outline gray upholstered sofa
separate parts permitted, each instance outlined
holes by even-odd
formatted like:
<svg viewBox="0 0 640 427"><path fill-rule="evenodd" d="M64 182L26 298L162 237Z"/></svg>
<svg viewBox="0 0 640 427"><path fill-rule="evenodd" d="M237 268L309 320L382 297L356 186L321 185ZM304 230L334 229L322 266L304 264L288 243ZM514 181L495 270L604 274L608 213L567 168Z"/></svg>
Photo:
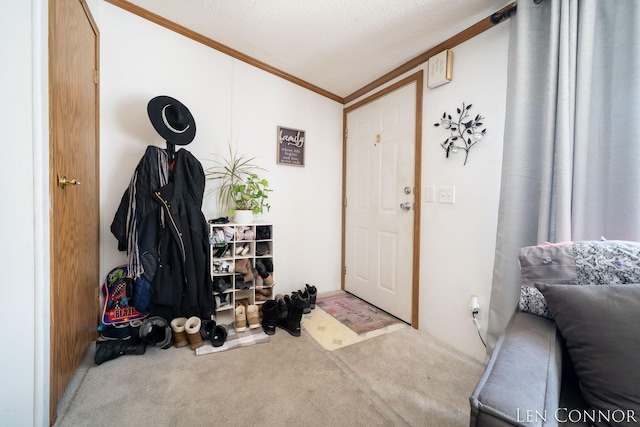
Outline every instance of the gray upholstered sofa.
<svg viewBox="0 0 640 427"><path fill-rule="evenodd" d="M470 398L471 409L470 426L479 426L640 425L640 284L640 243L624 241L586 241L539 245L522 248L519 253L522 281L520 301L508 325L496 344L484 373Z"/></svg>

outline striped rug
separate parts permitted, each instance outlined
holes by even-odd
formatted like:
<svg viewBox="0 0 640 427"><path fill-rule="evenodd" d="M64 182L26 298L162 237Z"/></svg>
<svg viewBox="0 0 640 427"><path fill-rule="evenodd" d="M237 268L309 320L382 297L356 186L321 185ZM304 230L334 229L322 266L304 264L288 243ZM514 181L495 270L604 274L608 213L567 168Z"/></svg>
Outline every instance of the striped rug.
<svg viewBox="0 0 640 427"><path fill-rule="evenodd" d="M315 303L325 311L357 334L363 334L401 322L400 320L354 296L347 293L340 294L323 297L319 297Z"/></svg>

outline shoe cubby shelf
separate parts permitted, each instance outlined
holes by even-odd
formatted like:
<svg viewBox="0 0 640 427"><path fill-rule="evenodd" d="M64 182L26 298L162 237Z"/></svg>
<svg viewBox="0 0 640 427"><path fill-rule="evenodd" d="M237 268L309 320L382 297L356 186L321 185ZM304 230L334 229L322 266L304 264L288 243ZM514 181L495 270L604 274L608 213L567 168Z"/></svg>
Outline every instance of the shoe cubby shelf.
<svg viewBox="0 0 640 427"><path fill-rule="evenodd" d="M216 321L221 324L228 324L234 321L236 303L241 303L244 299L250 304L261 305L265 301L273 298L273 229L273 225L268 223L239 224L229 223L225 224L209 223L209 235L211 271L217 308Z"/></svg>

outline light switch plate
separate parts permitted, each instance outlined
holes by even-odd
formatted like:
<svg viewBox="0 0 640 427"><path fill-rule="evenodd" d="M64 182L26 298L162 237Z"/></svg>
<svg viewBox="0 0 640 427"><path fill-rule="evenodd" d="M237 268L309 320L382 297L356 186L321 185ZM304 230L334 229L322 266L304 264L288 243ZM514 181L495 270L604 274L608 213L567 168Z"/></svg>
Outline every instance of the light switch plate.
<svg viewBox="0 0 640 427"><path fill-rule="evenodd" d="M447 203L451 204L455 203L455 187L440 187L439 190L439 200L438 198L439 203Z"/></svg>
<svg viewBox="0 0 640 427"><path fill-rule="evenodd" d="M425 189L425 202L435 202L435 186L426 186Z"/></svg>

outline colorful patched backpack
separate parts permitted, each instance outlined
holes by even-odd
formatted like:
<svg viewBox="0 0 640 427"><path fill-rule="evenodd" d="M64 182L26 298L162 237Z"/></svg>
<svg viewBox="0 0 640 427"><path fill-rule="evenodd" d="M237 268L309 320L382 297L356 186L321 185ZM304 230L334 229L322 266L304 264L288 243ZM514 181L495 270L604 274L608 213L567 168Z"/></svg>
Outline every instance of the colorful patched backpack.
<svg viewBox="0 0 640 427"><path fill-rule="evenodd" d="M108 273L102 286L103 311L102 318L103 325L109 325L125 323L135 320L145 318L148 314L148 312L141 313L134 305L134 286L131 278L127 277L127 265L122 265L113 269Z"/></svg>

